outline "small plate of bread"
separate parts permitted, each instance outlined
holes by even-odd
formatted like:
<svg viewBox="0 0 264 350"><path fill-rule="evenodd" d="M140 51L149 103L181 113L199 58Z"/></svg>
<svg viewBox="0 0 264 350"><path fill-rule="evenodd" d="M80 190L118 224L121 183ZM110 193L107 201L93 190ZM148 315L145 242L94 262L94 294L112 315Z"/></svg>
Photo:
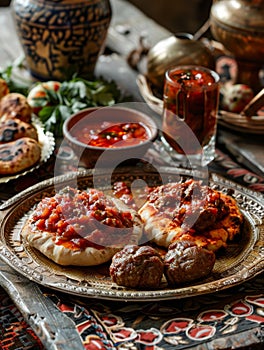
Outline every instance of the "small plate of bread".
<svg viewBox="0 0 264 350"><path fill-rule="evenodd" d="M3 79L0 79L0 183L5 183L31 172L40 166L49 159L53 152L55 147L55 141L52 133L45 131L38 117L33 114L32 109L27 100L27 97L20 93L14 92L10 92L6 83Z"/></svg>

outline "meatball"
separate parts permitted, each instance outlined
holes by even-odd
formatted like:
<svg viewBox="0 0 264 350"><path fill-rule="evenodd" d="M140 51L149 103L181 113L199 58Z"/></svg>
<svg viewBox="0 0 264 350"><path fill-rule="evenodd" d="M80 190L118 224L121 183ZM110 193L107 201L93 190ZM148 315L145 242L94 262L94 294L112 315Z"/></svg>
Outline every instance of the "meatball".
<svg viewBox="0 0 264 350"><path fill-rule="evenodd" d="M197 246L194 242L188 241L176 241L168 247L168 251L164 258L164 273L167 280L170 285L174 285L183 284L199 279L206 276L210 274L214 266L215 260L215 253L204 248Z"/></svg>
<svg viewBox="0 0 264 350"><path fill-rule="evenodd" d="M160 284L163 273L163 263L162 259L156 250L149 246L128 245L114 255L110 267L110 274L112 281L119 285L131 288L157 288Z"/></svg>

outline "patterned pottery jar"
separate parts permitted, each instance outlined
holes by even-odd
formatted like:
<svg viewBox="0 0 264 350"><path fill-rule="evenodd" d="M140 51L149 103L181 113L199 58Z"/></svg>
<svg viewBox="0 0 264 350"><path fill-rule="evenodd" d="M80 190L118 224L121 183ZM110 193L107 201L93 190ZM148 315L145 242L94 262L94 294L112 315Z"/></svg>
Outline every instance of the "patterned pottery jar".
<svg viewBox="0 0 264 350"><path fill-rule="evenodd" d="M71 78L74 72L85 78L92 77L97 60L104 47L106 37L112 14L109 0L12 0L12 8L18 35L24 51L27 65L32 76L38 80L63 80Z"/></svg>

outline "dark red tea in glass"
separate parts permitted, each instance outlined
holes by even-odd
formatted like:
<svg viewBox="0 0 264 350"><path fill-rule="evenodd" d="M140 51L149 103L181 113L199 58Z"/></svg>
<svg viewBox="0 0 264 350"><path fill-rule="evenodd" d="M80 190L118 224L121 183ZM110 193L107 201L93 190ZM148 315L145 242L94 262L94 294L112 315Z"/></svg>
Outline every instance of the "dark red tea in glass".
<svg viewBox="0 0 264 350"><path fill-rule="evenodd" d="M162 128L163 134L163 139L165 143L177 157L185 155L204 165L213 160L215 155L215 141L219 95L219 77L217 73L207 68L194 66L184 66L180 67L176 67L167 71L165 75L164 93L163 98L164 104Z"/></svg>

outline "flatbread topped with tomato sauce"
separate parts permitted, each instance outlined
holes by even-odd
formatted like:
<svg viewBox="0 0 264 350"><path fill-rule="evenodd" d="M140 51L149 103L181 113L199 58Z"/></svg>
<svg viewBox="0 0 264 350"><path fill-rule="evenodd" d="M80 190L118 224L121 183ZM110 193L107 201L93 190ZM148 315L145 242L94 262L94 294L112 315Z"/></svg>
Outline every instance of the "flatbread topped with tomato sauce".
<svg viewBox="0 0 264 350"><path fill-rule="evenodd" d="M51 197L46 197L40 202L39 202L31 213L22 230L21 234L25 241L31 246L37 249L46 256L55 262L61 265L89 266L102 264L110 260L114 254L128 244L138 244L142 234L143 225L139 216L136 211L126 206L123 202L116 198L112 198L95 189L90 189L83 191L67 187Z"/></svg>
<svg viewBox="0 0 264 350"><path fill-rule="evenodd" d="M149 240L154 242L158 245L166 248L175 241L184 240L195 242L199 246L204 247L212 251L216 251L222 247L226 247L228 242L232 240L241 232L241 228L243 221L243 216L238 207L236 202L232 197L219 192L191 179L181 183L171 183L159 186L153 189L150 193L146 202L138 211L144 224L144 228Z"/></svg>

